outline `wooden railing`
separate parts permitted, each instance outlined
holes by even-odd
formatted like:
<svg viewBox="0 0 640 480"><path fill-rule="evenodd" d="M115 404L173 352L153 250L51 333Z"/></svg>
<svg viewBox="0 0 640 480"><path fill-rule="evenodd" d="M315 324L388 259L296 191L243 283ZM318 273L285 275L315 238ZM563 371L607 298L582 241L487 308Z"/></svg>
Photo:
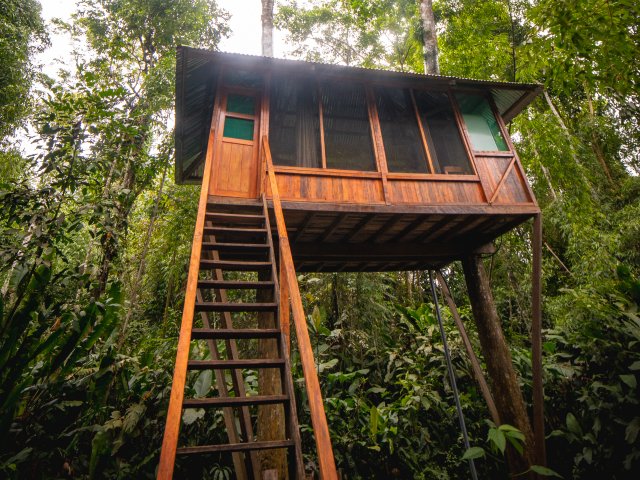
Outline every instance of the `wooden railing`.
<svg viewBox="0 0 640 480"><path fill-rule="evenodd" d="M173 377L172 386L157 476L157 480L172 480L182 413L182 408L189 356L191 336L194 316L201 256L202 244L209 189L215 132L212 128L209 138L202 185L199 202L190 260L183 312Z"/></svg>
<svg viewBox="0 0 640 480"><path fill-rule="evenodd" d="M289 303L291 308L297 340L303 371L317 450L321 480L337 480L337 472L320 387L305 315L303 307L284 218L268 140L265 135L262 140L265 174L262 195L266 195L266 182L269 184L276 222L279 241L280 271L280 297L281 327L289 345Z"/></svg>

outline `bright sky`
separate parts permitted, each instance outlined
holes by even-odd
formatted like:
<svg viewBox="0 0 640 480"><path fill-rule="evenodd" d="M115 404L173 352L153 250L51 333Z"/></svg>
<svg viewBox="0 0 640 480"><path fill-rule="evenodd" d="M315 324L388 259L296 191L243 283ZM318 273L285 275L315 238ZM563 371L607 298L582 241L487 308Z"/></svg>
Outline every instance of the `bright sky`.
<svg viewBox="0 0 640 480"><path fill-rule="evenodd" d="M261 0L217 0L218 5L231 14L230 22L231 36L223 40L220 46L221 50L231 52L261 55ZM72 49L71 39L66 35L50 32L51 47L44 52L38 57L38 61L42 66L44 72L50 75L55 76L60 67L71 67L68 55ZM68 22L76 9L77 0L41 0L43 17L47 22L56 17ZM274 52L276 57L283 57L285 50L283 35L277 30L274 34Z"/></svg>
<svg viewBox="0 0 640 480"><path fill-rule="evenodd" d="M222 41L220 47L222 51L261 55L261 0L217 0L218 6L230 13L231 17L229 24L231 31L230 37ZM58 78L58 73L61 69L71 71L74 67L74 59L70 56L73 49L73 41L69 35L56 32L51 27L49 33L51 46L36 57L35 62L40 65L43 72L51 77ZM42 7L42 17L51 26L50 21L55 18L68 22L77 7L78 0L40 0ZM28 155L36 153L38 147L30 141L29 136L34 133L31 127L27 127L27 132L18 131L15 139L23 153ZM274 31L274 52L276 57L284 57L285 47L282 32Z"/></svg>

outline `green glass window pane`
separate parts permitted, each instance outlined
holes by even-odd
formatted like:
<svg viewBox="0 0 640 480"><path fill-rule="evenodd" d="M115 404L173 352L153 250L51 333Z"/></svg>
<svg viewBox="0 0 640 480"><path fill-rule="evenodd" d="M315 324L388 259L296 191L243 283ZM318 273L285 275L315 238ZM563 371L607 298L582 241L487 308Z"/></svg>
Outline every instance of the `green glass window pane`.
<svg viewBox="0 0 640 480"><path fill-rule="evenodd" d="M248 96L233 94L229 94L227 97L227 112L231 112L252 115L255 113L255 98Z"/></svg>
<svg viewBox="0 0 640 480"><path fill-rule="evenodd" d="M242 119L231 117L227 117L225 121L223 136L228 138L232 138L246 140L253 140L254 122L253 120Z"/></svg>
<svg viewBox="0 0 640 480"><path fill-rule="evenodd" d="M230 86L241 86L249 88L255 88L259 89L262 88L262 77L259 73L245 70L241 70L230 68L226 68L224 72L224 84Z"/></svg>
<svg viewBox="0 0 640 480"><path fill-rule="evenodd" d="M508 151L509 149L501 133L496 119L491 109L487 100L483 97L478 95L460 94L456 95L473 148L478 151Z"/></svg>

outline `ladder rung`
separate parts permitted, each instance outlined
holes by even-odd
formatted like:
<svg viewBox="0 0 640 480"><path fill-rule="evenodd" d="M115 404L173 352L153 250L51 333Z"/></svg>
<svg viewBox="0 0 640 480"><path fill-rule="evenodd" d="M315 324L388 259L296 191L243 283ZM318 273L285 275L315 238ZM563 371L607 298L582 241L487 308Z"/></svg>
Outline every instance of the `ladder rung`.
<svg viewBox="0 0 640 480"><path fill-rule="evenodd" d="M263 212L263 205L261 200L249 201L245 202L241 204L228 204L218 203L215 199L209 198L207 204L207 210L215 209L211 211L222 211L232 209L236 211L240 209L246 209Z"/></svg>
<svg viewBox="0 0 640 480"><path fill-rule="evenodd" d="M265 243L240 243L218 242L203 242L201 247L205 250L216 250L220 251L239 250L269 250L269 245Z"/></svg>
<svg viewBox="0 0 640 480"><path fill-rule="evenodd" d="M251 228L229 227L223 227L213 226L211 227L204 227L204 234L214 234L215 232L230 233L234 233L249 234L247 233L256 234L266 234L266 228Z"/></svg>
<svg viewBox="0 0 640 480"><path fill-rule="evenodd" d="M293 440L280 440L278 441L266 441L230 444L212 445L208 445L189 447L182 447L177 449L176 453L183 455L198 454L222 452L228 452L245 451L271 449L282 448L288 448L294 445Z"/></svg>
<svg viewBox="0 0 640 480"><path fill-rule="evenodd" d="M198 288L223 289L268 289L274 287L274 281L243 281L221 280L213 280L203 279L198 281Z"/></svg>
<svg viewBox="0 0 640 480"><path fill-rule="evenodd" d="M241 359L239 360L190 360L187 367L191 370L235 369L250 368L280 368L284 366L284 359Z"/></svg>
<svg viewBox="0 0 640 480"><path fill-rule="evenodd" d="M212 212L206 212L206 218L218 218L228 220L240 220L238 221L247 220L245 221L254 220L260 220L264 221L264 215L258 214L238 214L234 213Z"/></svg>
<svg viewBox="0 0 640 480"><path fill-rule="evenodd" d="M183 402L183 408L224 407L260 405L283 403L289 401L289 397L285 395L279 395L259 396L234 397L197 398L185 399Z"/></svg>
<svg viewBox="0 0 640 480"><path fill-rule="evenodd" d="M266 338L278 338L281 332L277 329L192 329L192 339L243 339Z"/></svg>
<svg viewBox="0 0 640 480"><path fill-rule="evenodd" d="M226 260L217 260L201 259L200 264L200 269L218 269L236 271L248 271L267 270L271 268L272 266L271 262L257 261L248 261Z"/></svg>
<svg viewBox="0 0 640 480"><path fill-rule="evenodd" d="M219 302L196 302L195 305L196 311L221 312L268 312L277 310L277 303L253 303Z"/></svg>

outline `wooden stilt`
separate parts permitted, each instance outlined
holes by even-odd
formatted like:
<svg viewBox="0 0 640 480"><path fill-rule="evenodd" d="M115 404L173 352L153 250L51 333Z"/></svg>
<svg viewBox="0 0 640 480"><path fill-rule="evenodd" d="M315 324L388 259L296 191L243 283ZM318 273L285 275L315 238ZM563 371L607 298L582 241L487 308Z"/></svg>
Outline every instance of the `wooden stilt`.
<svg viewBox="0 0 640 480"><path fill-rule="evenodd" d="M492 383L492 390L498 412L502 422L512 425L519 429L525 436L525 444L524 457L517 455L509 455L511 473L515 475L525 472L534 463L534 438L515 370L512 363L512 358L504 336L491 291L488 278L480 256L474 255L463 259L463 267L471 305L490 379Z"/></svg>
<svg viewBox="0 0 640 480"><path fill-rule="evenodd" d="M256 432L258 441L276 441L286 438L284 418L284 406L280 404L258 405L257 425ZM258 452L260 460L261 479L271 479L286 478L287 466L287 460L286 451L282 449L271 449ZM275 369L263 369L258 372L258 393L263 396L284 394L281 381L281 372ZM279 358L278 343L275 339L258 339L258 358ZM273 312L258 312L258 329L272 329L277 327ZM272 302L278 300L273 297L276 291L260 290L256 292L256 302ZM275 272L258 272L258 281L270 281Z"/></svg>
<svg viewBox="0 0 640 480"><path fill-rule="evenodd" d="M493 422L498 425L501 423L499 415L492 395L478 359L474 351L467 333L451 293L447 284L441 273L437 270L436 277L448 307L451 312L455 322L463 341L464 346L471 363L473 372L487 406Z"/></svg>
<svg viewBox="0 0 640 480"><path fill-rule="evenodd" d="M544 425L544 401L542 359L542 304L541 300L542 278L542 221L541 214L537 214L533 219L532 253L532 324L531 332L532 352L533 398L533 423L535 442L536 464L546 466L546 455Z"/></svg>

